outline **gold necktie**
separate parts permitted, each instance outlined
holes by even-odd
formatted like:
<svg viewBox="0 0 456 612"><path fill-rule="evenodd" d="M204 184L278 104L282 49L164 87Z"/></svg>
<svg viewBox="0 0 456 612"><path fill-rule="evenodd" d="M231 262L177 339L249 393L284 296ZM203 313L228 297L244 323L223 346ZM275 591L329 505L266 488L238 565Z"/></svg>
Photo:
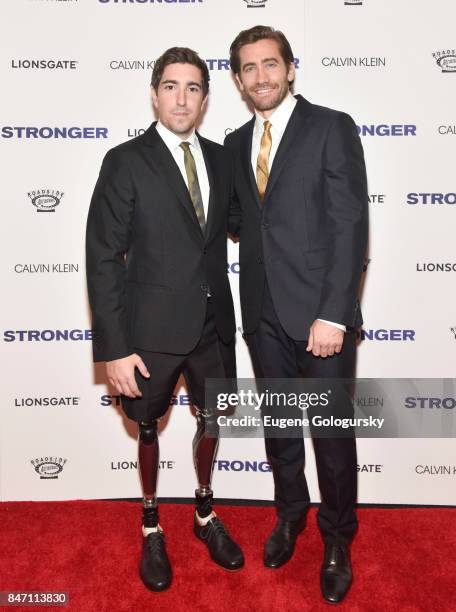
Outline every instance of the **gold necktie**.
<svg viewBox="0 0 456 612"><path fill-rule="evenodd" d="M199 223L203 234L205 231L206 222L202 197L194 158L190 149L190 142L185 141L180 144L180 146L184 151L184 161L188 182L188 187L190 195L195 211Z"/></svg>
<svg viewBox="0 0 456 612"><path fill-rule="evenodd" d="M264 131L261 139L260 150L257 161L256 176L257 183L260 199L263 200L269 175L269 168L268 164L272 143L271 132L270 134L271 124L269 121L264 121Z"/></svg>

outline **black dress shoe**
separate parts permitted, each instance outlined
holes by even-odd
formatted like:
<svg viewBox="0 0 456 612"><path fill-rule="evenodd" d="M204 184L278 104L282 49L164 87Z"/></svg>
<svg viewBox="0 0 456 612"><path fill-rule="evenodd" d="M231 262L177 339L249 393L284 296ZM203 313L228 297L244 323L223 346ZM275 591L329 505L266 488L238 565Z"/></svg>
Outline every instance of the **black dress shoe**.
<svg viewBox="0 0 456 612"><path fill-rule="evenodd" d="M147 588L153 591L163 591L169 587L172 579L172 572L169 560L166 551L164 534L159 531L143 537L143 542L142 555L140 567L140 575L143 582Z"/></svg>
<svg viewBox="0 0 456 612"><path fill-rule="evenodd" d="M279 518L276 525L270 535L265 544L264 551L264 565L269 568L277 569L289 561L293 554L295 548L295 544L298 536L303 530L306 524L306 516L296 521L287 521Z"/></svg>
<svg viewBox="0 0 456 612"><path fill-rule="evenodd" d="M233 540L218 517L212 518L206 525L202 526L198 523L197 517L195 512L194 523L194 532L197 538L204 542L207 546L211 557L217 564L226 569L231 570L239 570L244 564L244 557L241 549Z"/></svg>
<svg viewBox="0 0 456 612"><path fill-rule="evenodd" d="M323 563L320 576L321 589L324 599L330 603L339 603L345 596L352 582L352 572L348 547L346 545L334 543L335 544L326 544Z"/></svg>

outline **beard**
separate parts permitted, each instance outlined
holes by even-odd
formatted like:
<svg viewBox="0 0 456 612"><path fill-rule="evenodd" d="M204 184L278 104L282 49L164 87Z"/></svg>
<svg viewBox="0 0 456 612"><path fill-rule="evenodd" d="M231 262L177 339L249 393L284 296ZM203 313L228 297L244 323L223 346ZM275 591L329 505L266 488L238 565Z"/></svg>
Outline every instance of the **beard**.
<svg viewBox="0 0 456 612"><path fill-rule="evenodd" d="M251 104L259 111L267 111L272 110L278 107L288 94L288 84L283 89L278 85L274 85L270 95L263 97L256 94L254 89L260 89L262 85L258 85L246 92L246 95ZM268 84L270 88L272 86Z"/></svg>

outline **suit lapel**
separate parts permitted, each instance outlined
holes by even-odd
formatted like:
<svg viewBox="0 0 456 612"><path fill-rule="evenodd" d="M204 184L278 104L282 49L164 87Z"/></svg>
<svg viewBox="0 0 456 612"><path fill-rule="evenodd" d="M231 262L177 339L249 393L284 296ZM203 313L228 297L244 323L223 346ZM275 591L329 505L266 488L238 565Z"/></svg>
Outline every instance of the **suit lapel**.
<svg viewBox="0 0 456 612"><path fill-rule="evenodd" d="M259 197L258 188L252 166L251 158L253 133L255 122L255 114L251 121L247 124L247 128L241 142L241 165L246 174L246 179L250 187L255 200L259 208L263 207Z"/></svg>
<svg viewBox="0 0 456 612"><path fill-rule="evenodd" d="M303 136L302 132L302 128L310 113L310 103L303 99L299 94L297 97L297 103L291 115L275 156L273 162L270 172L265 194L264 201L267 199L281 173L283 167L288 158L292 155L293 147L296 142L301 141Z"/></svg>
<svg viewBox="0 0 456 612"><path fill-rule="evenodd" d="M191 200L187 186L177 165L171 153L157 132L154 124L143 134L148 145L152 147L154 151L152 161L159 169L162 176L168 187L172 190L199 231L200 236L203 238L203 234L200 227L193 204Z"/></svg>
<svg viewBox="0 0 456 612"><path fill-rule="evenodd" d="M215 167L215 160L209 153L203 139L197 134L198 140L202 151L208 177L209 185L209 193L208 208L206 222L205 240L207 241L214 223L214 217L216 213L215 204L215 192L216 190L215 185L217 173Z"/></svg>

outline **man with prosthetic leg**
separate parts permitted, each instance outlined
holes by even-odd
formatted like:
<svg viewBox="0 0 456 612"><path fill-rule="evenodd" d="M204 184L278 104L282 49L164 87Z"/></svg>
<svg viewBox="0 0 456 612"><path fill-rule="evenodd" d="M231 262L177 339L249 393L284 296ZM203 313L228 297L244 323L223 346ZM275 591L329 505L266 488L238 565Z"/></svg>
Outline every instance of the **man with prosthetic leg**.
<svg viewBox="0 0 456 612"><path fill-rule="evenodd" d="M145 585L154 592L166 589L172 581L172 569L167 555L164 532L160 524L156 493L159 458L158 421L167 412L179 376L183 374L196 414L197 427L193 442L193 455L198 484L194 520L194 533L207 547L212 560L225 569L236 570L244 565L243 552L230 536L213 510L211 477L218 441L214 433L215 407L205 404L205 380L209 378L236 379L234 343L235 323L232 300L227 274L227 222L232 173L231 155L222 147L200 136L195 127L207 102L209 75L206 64L193 50L175 47L167 51L156 61L152 77L152 99L158 118L144 134L112 149L105 156L91 202L87 225L86 249L88 289L93 318L93 339L94 361L106 361L108 380L122 396L122 406L127 416L139 424L139 463L143 494L143 544L140 574Z"/></svg>
<svg viewBox="0 0 456 612"><path fill-rule="evenodd" d="M195 402L204 402L204 396L197 400L199 391L194 392L191 378L184 370L184 374L196 411L197 428L193 440L193 458L198 484L195 494L194 534L201 540L207 544L211 558L218 564L229 570L239 569L243 564L242 552L229 536L222 523L213 510L211 481L212 471L218 444L218 437L214 436L215 416L208 411L201 410ZM164 590L171 580L171 568L165 550L165 541L163 531L159 523L159 515L156 495L159 458L159 444L157 432L158 418L139 422L139 462L143 494L143 550L140 573L144 583L153 590Z"/></svg>

